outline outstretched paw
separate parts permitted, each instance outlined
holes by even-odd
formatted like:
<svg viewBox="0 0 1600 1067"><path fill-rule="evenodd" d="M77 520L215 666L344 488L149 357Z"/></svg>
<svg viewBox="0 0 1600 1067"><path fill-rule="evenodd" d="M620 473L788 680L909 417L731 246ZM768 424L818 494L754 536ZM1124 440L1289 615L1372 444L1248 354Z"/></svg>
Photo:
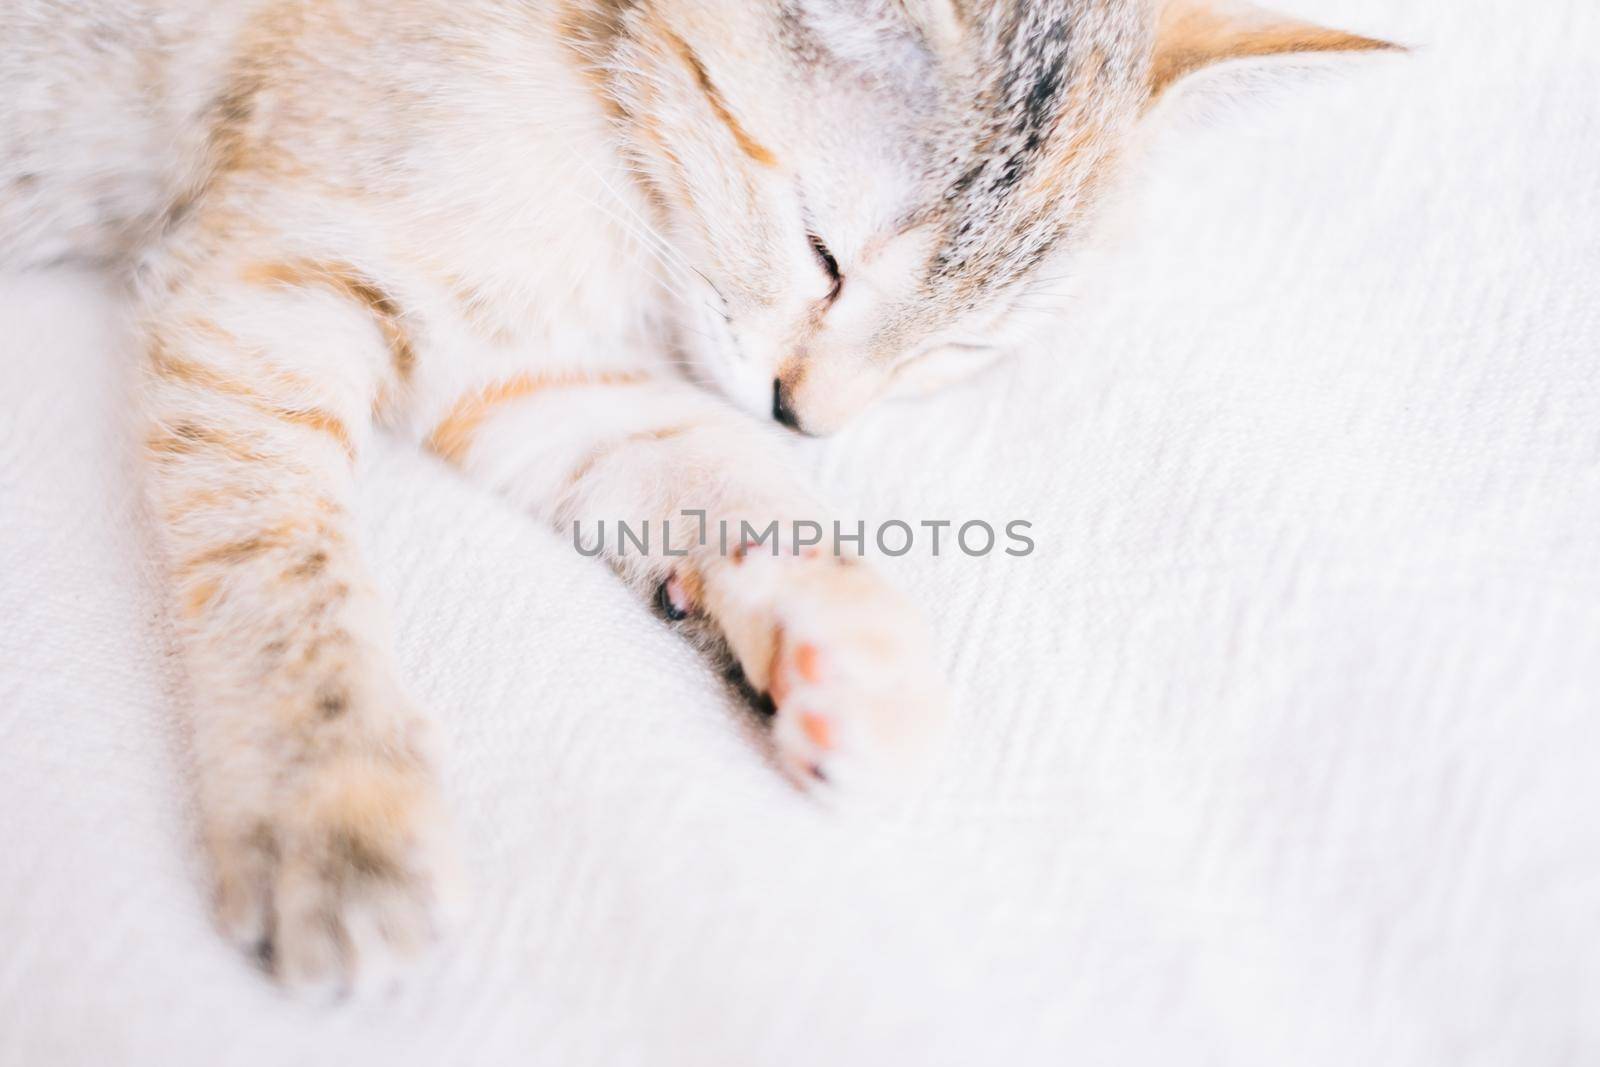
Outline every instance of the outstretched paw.
<svg viewBox="0 0 1600 1067"><path fill-rule="evenodd" d="M825 556L777 557L753 554L733 565L724 580L744 583L744 596L729 597L730 605L739 604L722 620L750 683L770 697L774 711L772 734L778 759L786 774L804 786L833 793L870 794L902 788L926 773L937 753L947 719L945 685L933 661L930 636L922 617L893 589L866 566ZM747 629L736 636L731 629L740 624Z"/></svg>
<svg viewBox="0 0 1600 1067"><path fill-rule="evenodd" d="M317 767L300 794L241 826L212 831L212 845L218 868L218 911L225 930L243 947L254 953L285 988L318 1001L383 993L395 984L401 972L437 940L455 896L454 866L447 854L428 772L385 755L352 755Z"/></svg>

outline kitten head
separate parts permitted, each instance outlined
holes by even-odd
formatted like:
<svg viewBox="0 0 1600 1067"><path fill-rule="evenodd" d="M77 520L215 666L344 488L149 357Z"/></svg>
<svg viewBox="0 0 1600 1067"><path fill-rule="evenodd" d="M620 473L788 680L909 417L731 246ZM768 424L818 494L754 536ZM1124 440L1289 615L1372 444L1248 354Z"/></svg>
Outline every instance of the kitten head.
<svg viewBox="0 0 1600 1067"><path fill-rule="evenodd" d="M653 249L681 302L683 345L735 401L810 434L831 432L877 397L937 385L986 365L1015 339L1016 313L1072 252L1129 131L1157 100L1195 72L1236 61L1391 46L1219 0L604 0L593 34L634 163L656 200L665 241Z"/></svg>

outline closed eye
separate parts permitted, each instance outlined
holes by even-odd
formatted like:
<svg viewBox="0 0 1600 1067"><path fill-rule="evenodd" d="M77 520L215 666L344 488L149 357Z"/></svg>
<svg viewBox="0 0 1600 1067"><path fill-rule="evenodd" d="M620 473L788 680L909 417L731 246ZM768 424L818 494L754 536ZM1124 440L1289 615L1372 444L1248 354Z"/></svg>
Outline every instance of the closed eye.
<svg viewBox="0 0 1600 1067"><path fill-rule="evenodd" d="M808 239L812 249L831 282L831 287L825 301L830 304L837 300L843 288L843 279L838 262L821 238L814 234L809 234Z"/></svg>

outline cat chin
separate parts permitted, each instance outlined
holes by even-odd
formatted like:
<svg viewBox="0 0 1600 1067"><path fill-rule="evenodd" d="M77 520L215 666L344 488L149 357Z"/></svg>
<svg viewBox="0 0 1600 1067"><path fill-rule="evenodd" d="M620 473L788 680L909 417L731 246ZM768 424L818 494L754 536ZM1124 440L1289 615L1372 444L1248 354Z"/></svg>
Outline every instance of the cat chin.
<svg viewBox="0 0 1600 1067"><path fill-rule="evenodd" d="M907 364L897 375L888 395L889 399L908 399L924 397L962 384L983 374L1008 355L1011 350L1001 345L950 344L936 347Z"/></svg>

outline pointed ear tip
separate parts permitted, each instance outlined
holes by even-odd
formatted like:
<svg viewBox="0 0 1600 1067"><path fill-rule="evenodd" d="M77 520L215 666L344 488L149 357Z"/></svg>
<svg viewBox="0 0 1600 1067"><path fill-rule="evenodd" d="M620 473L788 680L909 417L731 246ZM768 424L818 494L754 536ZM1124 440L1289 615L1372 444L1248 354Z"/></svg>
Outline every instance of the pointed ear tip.
<svg viewBox="0 0 1600 1067"><path fill-rule="evenodd" d="M1289 47L1282 50L1283 54L1303 53L1307 54L1319 52L1338 54L1390 53L1404 55L1411 54L1413 50L1410 46L1388 40L1339 31L1326 31L1306 40L1301 48Z"/></svg>
<svg viewBox="0 0 1600 1067"><path fill-rule="evenodd" d="M1176 84L1211 67L1233 60L1244 62L1300 56L1348 57L1368 55L1411 57L1420 50L1415 46L1347 33L1326 34L1316 43L1253 54L1217 55L1207 57L1201 62L1169 68L1163 67L1159 61L1152 75L1151 99L1159 99Z"/></svg>
<svg viewBox="0 0 1600 1067"><path fill-rule="evenodd" d="M1415 54L1416 49L1410 45L1378 38L1362 38L1363 42L1359 49L1364 51L1383 52L1407 56Z"/></svg>

